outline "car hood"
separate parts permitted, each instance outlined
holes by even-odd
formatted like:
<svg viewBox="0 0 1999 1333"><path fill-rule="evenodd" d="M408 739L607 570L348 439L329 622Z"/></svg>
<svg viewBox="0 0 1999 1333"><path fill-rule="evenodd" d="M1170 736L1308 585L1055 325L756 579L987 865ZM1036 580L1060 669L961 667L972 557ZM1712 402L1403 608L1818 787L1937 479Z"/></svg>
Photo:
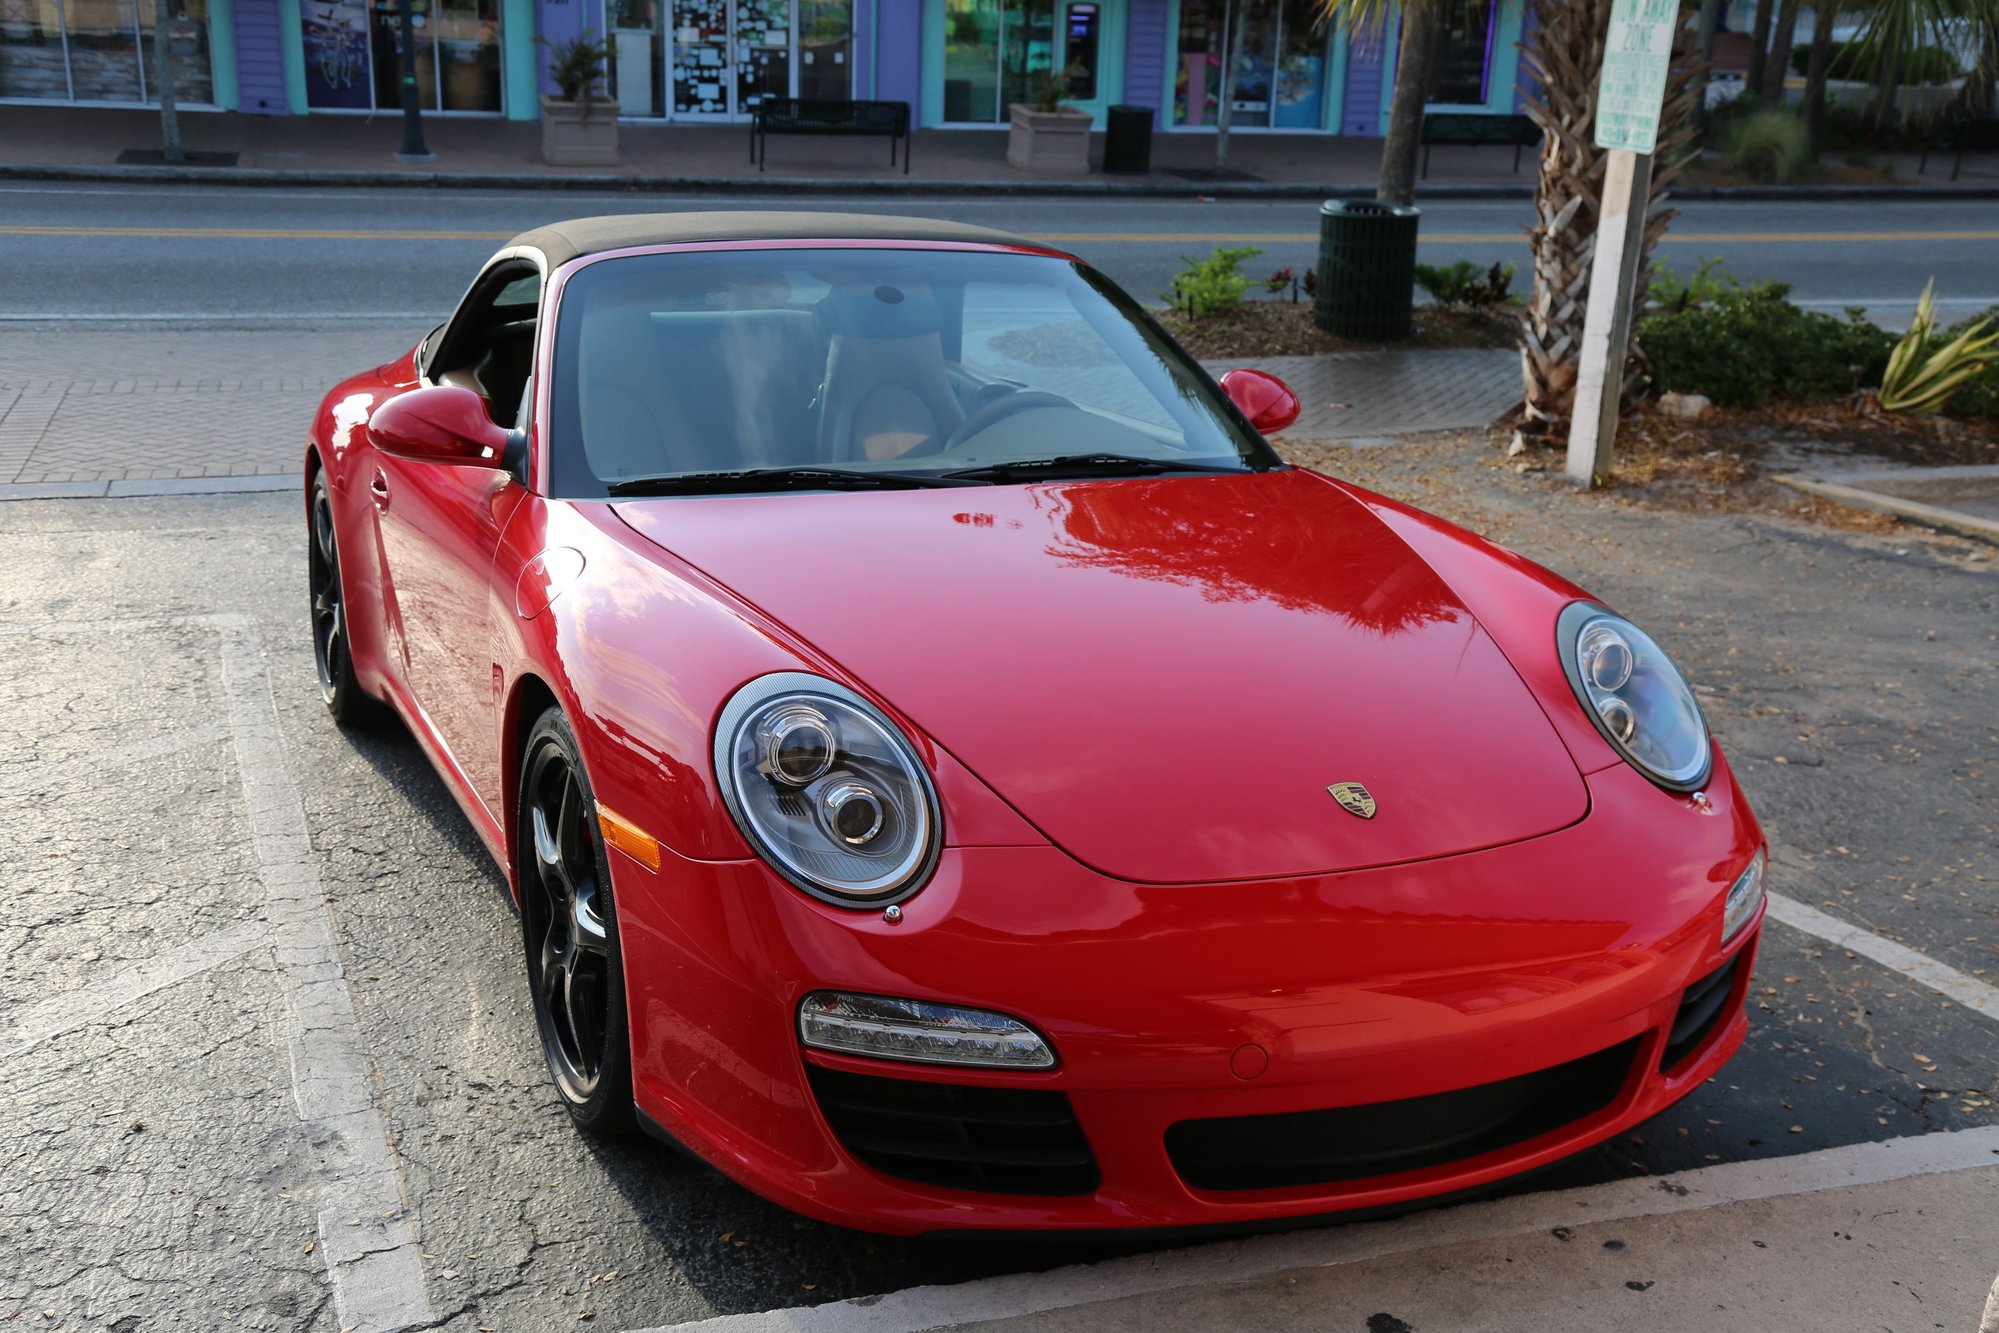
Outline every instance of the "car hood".
<svg viewBox="0 0 1999 1333"><path fill-rule="evenodd" d="M1469 611L1422 560L1362 505L1315 473L1281 472L882 492L653 499L615 505L623 521L785 624L880 694L981 777L1056 844L1097 871L1138 882L1186 883L1321 873L1446 855L1533 837L1571 824L1587 813L1587 786L1537 702ZM1368 799L1338 800L1330 786L1362 786Z"/></svg>

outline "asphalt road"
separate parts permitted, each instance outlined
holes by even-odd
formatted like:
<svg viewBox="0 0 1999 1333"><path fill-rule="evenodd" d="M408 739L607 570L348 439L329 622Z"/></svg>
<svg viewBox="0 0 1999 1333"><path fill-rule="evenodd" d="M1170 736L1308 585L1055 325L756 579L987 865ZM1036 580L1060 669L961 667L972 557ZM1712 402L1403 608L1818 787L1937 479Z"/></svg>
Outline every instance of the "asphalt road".
<svg viewBox="0 0 1999 1333"><path fill-rule="evenodd" d="M1144 299L1165 289L1182 256L1218 244L1256 244L1265 249L1250 271L1302 270L1316 262L1316 209L1310 202L1173 199L807 197L793 202L584 193L144 187L7 182L0 192L0 321L30 318L275 323L371 319L426 327L452 308L479 262L514 233L554 219L605 212L751 207L792 207L916 213L990 225L1048 239L1084 256ZM1999 305L1999 222L1989 201L1899 203L1687 203L1668 237L1664 258L1681 273L1717 256L1737 278L1788 281L1797 299L1828 310L1863 304L1886 323L1904 322L1925 282L1934 275L1947 318ZM1528 203L1511 201L1425 204L1423 260L1521 261L1524 291Z"/></svg>
<svg viewBox="0 0 1999 1333"><path fill-rule="evenodd" d="M603 1143L576 1134L545 1084L521 977L517 928L498 874L410 737L396 725L343 734L318 704L305 628L297 499L274 495L0 505L0 1050L0 1317L42 1327L339 1329L361 1322L329 1299L327 1268L409 1236L422 1254L410 1303L447 1330L647 1327L1097 1258L1101 1250L874 1239L797 1219L643 1141ZM1710 717L1772 834L1776 889L1975 977L1999 971L1993 772L1999 771L1999 575L1990 556L1940 538L1855 536L1770 518L1641 511L1473 472L1470 502L1446 508L1600 591L1663 637L1700 685ZM1652 1124L1516 1188L1580 1185L1999 1122L1993 1019L1812 933L1771 923L1758 958L1750 1043L1724 1074ZM393 1178L356 1203L351 1152L370 1137L393 1144ZM1438 464L1384 449L1373 484L1418 495ZM1509 1280L1556 1285L1571 1280L1557 1246ZM334 1129L304 1110L339 1093Z"/></svg>

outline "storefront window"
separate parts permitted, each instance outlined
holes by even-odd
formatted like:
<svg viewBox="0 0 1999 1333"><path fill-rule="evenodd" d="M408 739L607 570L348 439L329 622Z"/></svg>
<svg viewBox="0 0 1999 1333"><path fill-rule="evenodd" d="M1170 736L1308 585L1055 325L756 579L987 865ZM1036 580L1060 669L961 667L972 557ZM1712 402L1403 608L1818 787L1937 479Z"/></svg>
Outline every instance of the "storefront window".
<svg viewBox="0 0 1999 1333"><path fill-rule="evenodd" d="M745 117L767 96L837 99L851 97L852 0L605 0L615 53L611 87L621 115L633 117Z"/></svg>
<svg viewBox="0 0 1999 1333"><path fill-rule="evenodd" d="M1055 0L946 0L944 118L947 122L996 123L1007 120L1011 103L1033 101L1036 85L1054 68L1055 40Z"/></svg>
<svg viewBox="0 0 1999 1333"><path fill-rule="evenodd" d="M301 12L308 106L315 110L398 110L401 106L401 12L395 0L304 0ZM496 113L504 109L501 87L501 26L499 0L415 0L416 68L419 106L424 110Z"/></svg>
<svg viewBox="0 0 1999 1333"><path fill-rule="evenodd" d="M1459 105L1483 105L1487 94L1487 70L1490 53L1490 37L1496 4L1446 5L1435 69L1435 83L1429 100L1434 104Z"/></svg>
<svg viewBox="0 0 1999 1333"><path fill-rule="evenodd" d="M144 102L157 94L151 86L155 15L152 4L128 0L0 0L0 97L84 102ZM176 0L170 7L167 41L177 100L194 105L214 101L206 0Z"/></svg>
<svg viewBox="0 0 1999 1333"><path fill-rule="evenodd" d="M1174 123L1182 126L1219 124L1224 39L1233 24L1239 48L1232 90L1231 128L1319 128L1324 122L1328 35L1314 0L1182 0L1178 60L1175 75Z"/></svg>

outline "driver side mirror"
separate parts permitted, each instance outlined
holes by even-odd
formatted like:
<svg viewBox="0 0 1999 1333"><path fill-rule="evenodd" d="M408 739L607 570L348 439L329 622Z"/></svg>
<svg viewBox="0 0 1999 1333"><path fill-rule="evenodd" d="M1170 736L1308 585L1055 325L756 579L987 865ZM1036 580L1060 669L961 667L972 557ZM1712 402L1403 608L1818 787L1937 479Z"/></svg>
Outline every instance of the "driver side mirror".
<svg viewBox="0 0 1999 1333"><path fill-rule="evenodd" d="M1301 403L1295 392L1276 376L1250 368L1237 368L1221 376L1219 385L1258 432L1267 435L1279 432L1294 423L1300 415Z"/></svg>
<svg viewBox="0 0 1999 1333"><path fill-rule="evenodd" d="M510 432L491 421L485 401L477 392L461 386L441 384L409 391L388 399L371 415L367 427L369 441L378 451L397 458L460 465L497 468L506 466Z"/></svg>

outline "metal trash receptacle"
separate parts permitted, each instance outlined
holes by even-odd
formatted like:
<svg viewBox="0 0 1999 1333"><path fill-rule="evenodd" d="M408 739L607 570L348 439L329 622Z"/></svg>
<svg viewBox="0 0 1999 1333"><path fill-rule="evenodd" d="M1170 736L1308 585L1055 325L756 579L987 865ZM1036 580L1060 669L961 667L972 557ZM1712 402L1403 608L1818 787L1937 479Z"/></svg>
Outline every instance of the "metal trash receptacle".
<svg viewBox="0 0 1999 1333"><path fill-rule="evenodd" d="M1411 335L1415 267L1420 210L1416 206L1394 205L1372 200L1328 200L1322 205L1318 277L1313 317L1319 327L1337 336L1377 342L1405 339Z"/></svg>
<svg viewBox="0 0 1999 1333"><path fill-rule="evenodd" d="M1104 173L1142 175L1149 171L1155 110L1150 107L1131 105L1114 105L1108 108L1103 166Z"/></svg>

